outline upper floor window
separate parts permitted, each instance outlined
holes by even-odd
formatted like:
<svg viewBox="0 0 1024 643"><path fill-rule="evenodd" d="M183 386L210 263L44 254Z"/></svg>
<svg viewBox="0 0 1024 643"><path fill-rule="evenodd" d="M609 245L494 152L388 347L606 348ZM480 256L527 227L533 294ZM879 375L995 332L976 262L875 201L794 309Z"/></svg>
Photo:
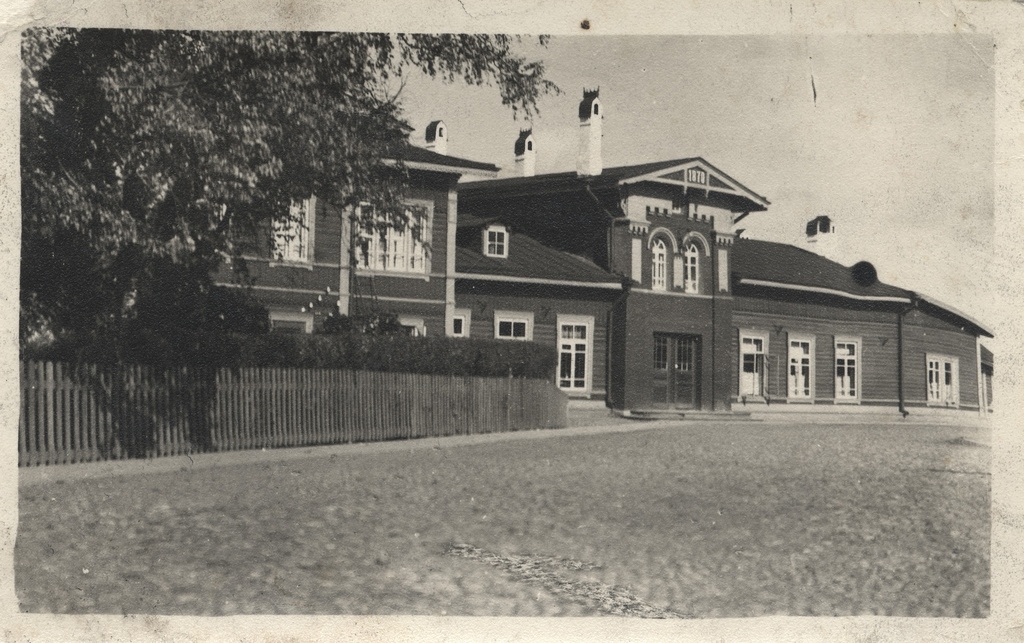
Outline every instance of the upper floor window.
<svg viewBox="0 0 1024 643"><path fill-rule="evenodd" d="M492 257L504 258L508 256L508 232L504 225L492 225L485 228L483 242L485 256Z"/></svg>
<svg viewBox="0 0 1024 643"><path fill-rule="evenodd" d="M274 257L277 261L288 262L310 262L312 258L315 204L315 196L307 199L294 201L290 205L288 214L275 220L273 224L273 246Z"/></svg>
<svg viewBox="0 0 1024 643"><path fill-rule="evenodd" d="M696 243L692 241L686 244L684 252L684 269L683 288L686 293L699 293L699 258L700 252Z"/></svg>
<svg viewBox="0 0 1024 643"><path fill-rule="evenodd" d="M376 226L360 225L356 244L356 267L367 270L406 273L425 273L427 269L424 234L416 234L417 227L421 230L429 230L430 220L430 211L426 206L408 204L405 208L406 222L400 229L392 223L382 230Z"/></svg>
<svg viewBox="0 0 1024 643"><path fill-rule="evenodd" d="M665 290L667 286L668 253L664 239L657 238L652 244L652 289L659 290Z"/></svg>

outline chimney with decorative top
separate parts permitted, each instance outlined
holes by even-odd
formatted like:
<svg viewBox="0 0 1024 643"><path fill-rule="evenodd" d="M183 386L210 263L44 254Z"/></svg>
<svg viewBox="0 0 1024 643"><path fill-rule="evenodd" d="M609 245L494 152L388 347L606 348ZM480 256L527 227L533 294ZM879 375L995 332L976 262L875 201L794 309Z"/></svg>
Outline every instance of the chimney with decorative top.
<svg viewBox="0 0 1024 643"><path fill-rule="evenodd" d="M535 145L532 133L532 129L521 130L514 146L515 158L515 172L516 176L529 177L535 175L536 169L536 154Z"/></svg>
<svg viewBox="0 0 1024 643"><path fill-rule="evenodd" d="M599 97L599 89L585 91L579 107L580 131L580 141L577 160L577 173L581 176L589 176L600 175L603 169L601 148L602 132L601 126L603 118Z"/></svg>
<svg viewBox="0 0 1024 643"><path fill-rule="evenodd" d="M447 155L447 144L448 140L447 133L447 128L443 121L439 120L435 120L428 125L426 131L426 148L442 155Z"/></svg>

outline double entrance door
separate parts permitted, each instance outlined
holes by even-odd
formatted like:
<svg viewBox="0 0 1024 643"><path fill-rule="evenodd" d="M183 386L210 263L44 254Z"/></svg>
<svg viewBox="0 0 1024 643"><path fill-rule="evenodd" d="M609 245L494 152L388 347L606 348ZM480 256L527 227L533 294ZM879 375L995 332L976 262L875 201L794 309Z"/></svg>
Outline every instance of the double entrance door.
<svg viewBox="0 0 1024 643"><path fill-rule="evenodd" d="M698 409L700 404L700 371L701 339L699 335L654 333L653 380L652 401L654 405L686 409Z"/></svg>

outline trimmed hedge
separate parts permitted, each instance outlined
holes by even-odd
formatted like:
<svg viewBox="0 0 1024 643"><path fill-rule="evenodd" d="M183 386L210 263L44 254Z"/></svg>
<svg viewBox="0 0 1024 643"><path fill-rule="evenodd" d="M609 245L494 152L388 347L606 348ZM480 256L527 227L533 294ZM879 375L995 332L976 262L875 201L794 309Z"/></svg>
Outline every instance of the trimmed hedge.
<svg viewBox="0 0 1024 643"><path fill-rule="evenodd" d="M118 353L124 362L160 365L188 363L195 366L240 367L269 366L311 368L329 368L465 376L503 376L550 379L554 376L557 358L554 348L534 342L485 339L436 337L413 337L401 335L369 335L348 333L333 335L298 335L276 334L250 335L206 335L192 337L188 347L175 347L153 335L144 335L122 340L116 345L111 341L101 341L80 345L64 342L42 349L24 350L22 358L74 362L109 363L118 359Z"/></svg>

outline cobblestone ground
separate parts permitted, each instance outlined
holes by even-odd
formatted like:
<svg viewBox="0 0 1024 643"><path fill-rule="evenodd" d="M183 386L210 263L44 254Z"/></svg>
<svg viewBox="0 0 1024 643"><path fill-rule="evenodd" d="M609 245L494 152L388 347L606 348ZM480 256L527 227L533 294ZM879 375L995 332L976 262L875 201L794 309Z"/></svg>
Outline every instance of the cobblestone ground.
<svg viewBox="0 0 1024 643"><path fill-rule="evenodd" d="M987 616L989 601L989 449L958 427L793 426L715 423L626 432L372 453L353 452L287 461L26 485L21 488L19 533L15 552L16 590L25 611L188 614L307 613L574 616L612 614L654 618L807 615Z"/></svg>

